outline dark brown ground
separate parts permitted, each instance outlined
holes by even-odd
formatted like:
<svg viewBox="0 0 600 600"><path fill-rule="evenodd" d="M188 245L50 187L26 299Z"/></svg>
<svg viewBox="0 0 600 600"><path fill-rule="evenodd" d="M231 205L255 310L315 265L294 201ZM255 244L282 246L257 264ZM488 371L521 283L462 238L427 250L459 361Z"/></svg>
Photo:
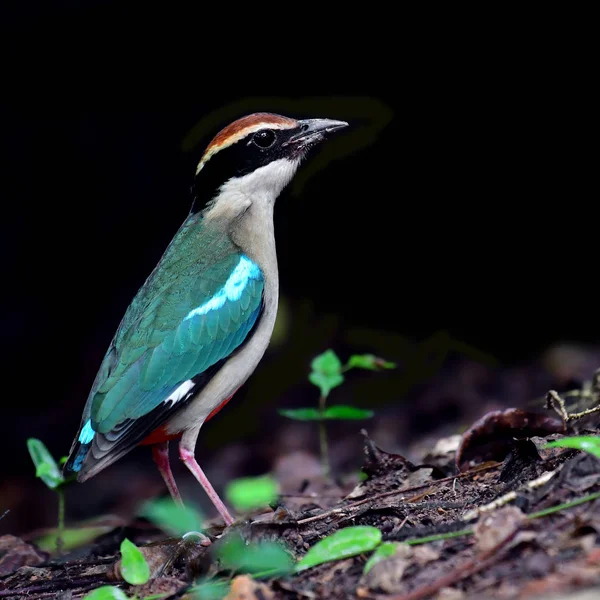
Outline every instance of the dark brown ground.
<svg viewBox="0 0 600 600"><path fill-rule="evenodd" d="M527 408L491 411L459 436L423 436L411 445L410 460L380 448L385 425L363 433L363 469L369 478L361 483L356 476L326 484L316 472L316 458L309 453L294 452L281 458L278 471L284 493L278 509L258 514L234 526L247 540L281 540L297 558L309 547L337 529L357 524L379 527L385 541L405 541L467 529L471 534L407 547L362 575L367 556L362 555L312 568L297 575L256 583L244 576L235 577L228 599L247 600L307 598L434 598L442 600L469 598L542 598L600 587L600 499L530 520L526 515L600 491L600 460L574 450L544 449L545 442L573 433L599 435L599 413L571 423L565 430L561 419L540 400ZM54 560L17 537L0 536L0 598L78 598L94 587L111 582L121 584L114 570L120 543L125 536L138 544L155 543L146 550L161 575L136 592L138 597L165 592L168 598L183 597L193 579L220 571L211 556L211 547L193 546L184 550L140 518L114 528L85 547ZM479 515L467 514L511 492L516 494L502 506L491 507ZM594 398L570 399L570 406L589 407ZM217 524L205 532L215 541L223 531ZM530 489L527 483L552 474L547 480Z"/></svg>

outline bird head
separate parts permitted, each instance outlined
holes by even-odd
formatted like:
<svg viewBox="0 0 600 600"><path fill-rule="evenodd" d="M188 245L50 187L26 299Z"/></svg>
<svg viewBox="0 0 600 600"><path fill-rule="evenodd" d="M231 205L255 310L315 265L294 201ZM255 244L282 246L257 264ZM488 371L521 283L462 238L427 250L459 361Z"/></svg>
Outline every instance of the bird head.
<svg viewBox="0 0 600 600"><path fill-rule="evenodd" d="M218 204L248 202L254 201L272 203L292 178L300 163L310 150L328 137L331 133L347 126L347 122L324 119L298 120L270 113L255 113L239 119L228 125L215 136L206 149L198 165L193 186L196 206L206 202L212 207Z"/></svg>

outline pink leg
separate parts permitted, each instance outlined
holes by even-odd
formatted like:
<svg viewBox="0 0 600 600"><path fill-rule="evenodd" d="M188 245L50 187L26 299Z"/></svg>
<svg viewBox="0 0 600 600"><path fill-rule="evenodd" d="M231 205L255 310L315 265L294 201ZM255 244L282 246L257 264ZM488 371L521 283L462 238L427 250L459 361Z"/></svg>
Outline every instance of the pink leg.
<svg viewBox="0 0 600 600"><path fill-rule="evenodd" d="M206 476L198 464L195 459L194 453L180 445L179 450L181 459L202 486L210 499L222 517L226 525L228 526L234 523L234 520L226 507L214 489Z"/></svg>
<svg viewBox="0 0 600 600"><path fill-rule="evenodd" d="M164 481L174 501L179 504L183 504L181 497L170 466L168 447L168 442L164 442L164 443L153 445L152 450L153 458Z"/></svg>

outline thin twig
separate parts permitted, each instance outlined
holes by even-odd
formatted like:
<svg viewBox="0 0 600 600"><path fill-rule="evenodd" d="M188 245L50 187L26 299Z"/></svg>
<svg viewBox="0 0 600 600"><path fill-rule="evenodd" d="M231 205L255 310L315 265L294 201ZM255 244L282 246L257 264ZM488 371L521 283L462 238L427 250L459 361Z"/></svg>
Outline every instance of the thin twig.
<svg viewBox="0 0 600 600"><path fill-rule="evenodd" d="M105 575L96 575L92 576L84 576L72 579L66 578L57 579L32 586L24 586L19 589L0 590L0 597L29 596L36 593L54 593L68 589L83 588L102 583L107 584L109 582Z"/></svg>
<svg viewBox="0 0 600 600"><path fill-rule="evenodd" d="M494 510L503 506L511 502L517 498L517 491L513 490L506 494L497 498L488 504L472 509L463 516L462 521L470 521L477 518L480 514ZM552 477L558 473L561 467L554 470L546 472L539 477L526 483L522 488L533 490L546 484Z"/></svg>
<svg viewBox="0 0 600 600"><path fill-rule="evenodd" d="M433 542L438 541L442 541L448 539L465 536L474 534L472 529L464 529L462 530L427 536L420 538L405 540L402 542L408 545L419 545Z"/></svg>
<svg viewBox="0 0 600 600"><path fill-rule="evenodd" d="M299 520L296 525L302 525L329 517L352 509L367 503L375 501L383 498L414 491L450 482L456 479L461 479L489 470L496 468L502 465L501 461L492 464L473 469L457 475L435 480L431 482L406 488L389 491L369 496L351 503L343 507L334 508L314 516Z"/></svg>
<svg viewBox="0 0 600 600"><path fill-rule="evenodd" d="M564 399L555 390L551 390L547 393L546 400L547 408L555 410L559 415L565 424L569 423L571 421L577 420L594 413L600 411L600 404L592 408L587 409L577 413L568 413ZM588 395L594 399L594 394L585 394L581 394L582 397Z"/></svg>
<svg viewBox="0 0 600 600"><path fill-rule="evenodd" d="M278 495L283 498L289 497L287 498L320 499L335 499L340 500L340 494L336 495L332 495L320 494L315 492L313 493L304 494L300 493L282 493Z"/></svg>

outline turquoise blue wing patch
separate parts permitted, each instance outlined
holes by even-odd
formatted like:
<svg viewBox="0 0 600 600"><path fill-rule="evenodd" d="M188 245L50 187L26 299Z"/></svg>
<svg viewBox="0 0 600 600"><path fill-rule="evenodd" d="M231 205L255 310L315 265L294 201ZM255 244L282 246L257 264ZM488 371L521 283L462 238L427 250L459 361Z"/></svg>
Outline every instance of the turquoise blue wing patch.
<svg viewBox="0 0 600 600"><path fill-rule="evenodd" d="M152 302L150 310L140 316L136 330L123 338L123 347L116 347L117 365L97 388L90 416L94 431L107 433L123 420L139 418L151 411L164 401L184 382L200 374L235 351L244 341L255 323L262 303L264 279L260 268L245 255L237 255L227 273L223 273L223 265L216 265L203 281L191 281L165 294L160 302ZM215 285L215 277L221 274L220 285ZM134 360L128 364L123 361L123 356ZM228 257L227 264L232 263Z"/></svg>

